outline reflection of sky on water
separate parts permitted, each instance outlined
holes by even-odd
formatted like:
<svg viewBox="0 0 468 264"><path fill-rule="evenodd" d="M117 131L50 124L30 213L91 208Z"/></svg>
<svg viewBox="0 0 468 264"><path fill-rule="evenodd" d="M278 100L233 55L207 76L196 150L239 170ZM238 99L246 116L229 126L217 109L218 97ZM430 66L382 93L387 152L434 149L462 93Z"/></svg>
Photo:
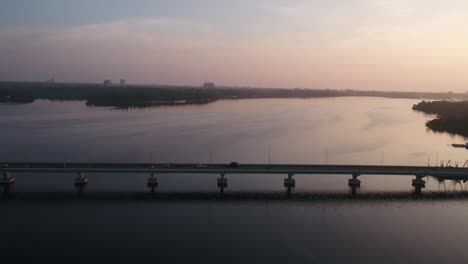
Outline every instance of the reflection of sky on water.
<svg viewBox="0 0 468 264"><path fill-rule="evenodd" d="M53 102L39 101L33 104L19 105L0 105L0 121L3 125L1 133L3 150L0 154L0 159L5 160L84 162L187 162L208 163L211 155L213 163L225 163L236 161L243 163L267 163L270 150L272 163L345 164L427 165L428 156L431 163L435 163L437 154L440 160L458 160L461 165L466 158L466 150L452 149L448 144L465 140L444 134L427 133L424 124L428 119L410 109L417 100L374 98L317 98L311 99L270 99L221 101L205 105L140 109L121 111L104 108L88 108L81 102ZM214 175L161 175L161 190L215 190ZM109 175L91 175L90 190L112 189L141 191L147 175L113 175L109 183ZM236 175L230 177L230 190L281 190L284 176L260 175ZM347 176L297 176L299 189L316 191L327 190L347 190ZM55 175L43 175L38 181L36 175L20 175L18 189L36 189L47 188L68 190L73 175L63 175L60 179ZM369 177L363 184L363 190L408 190L408 177Z"/></svg>
<svg viewBox="0 0 468 264"><path fill-rule="evenodd" d="M411 176L361 176L362 184L358 197L350 198L347 183L350 175L296 175L295 198L285 201L283 182L286 175L227 175L229 182L226 200L216 199L216 175L160 175L160 199L148 199L146 185L147 175L119 174L88 175L89 185L84 200L77 199L73 183L75 174L17 174L12 199L0 201L0 225L4 227L0 244L4 262L58 262L145 263L260 263L389 263L465 263L468 256L463 246L468 243L466 234L468 213L465 192L467 185L448 181L443 184L432 178L427 179L426 195L421 199L411 196ZM374 98L341 98L335 99L289 100L284 99L223 101L201 106L171 107L125 111L86 107L81 103L59 103L37 102L33 104L16 106L0 105L1 145L0 160L142 162L174 162L208 162L211 151L214 162L267 163L270 148L272 163L310 163L373 164L427 165L428 154L432 165L437 160L466 160L466 150L449 147L451 142L464 142L463 138L426 132L424 125L428 118L410 109L416 101Z"/></svg>

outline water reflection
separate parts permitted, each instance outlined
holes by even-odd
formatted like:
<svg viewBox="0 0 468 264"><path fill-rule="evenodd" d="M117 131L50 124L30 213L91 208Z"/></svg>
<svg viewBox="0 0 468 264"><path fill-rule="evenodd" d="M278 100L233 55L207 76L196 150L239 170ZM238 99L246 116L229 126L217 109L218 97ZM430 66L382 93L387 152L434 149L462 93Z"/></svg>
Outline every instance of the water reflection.
<svg viewBox="0 0 468 264"><path fill-rule="evenodd" d="M9 197L13 191L14 184L1 184L0 188L2 189L2 196L5 197Z"/></svg>
<svg viewBox="0 0 468 264"><path fill-rule="evenodd" d="M81 201L86 202L100 201L127 202L169 202L173 201L196 202L211 201L228 202L241 202L256 201L260 202L279 201L304 202L315 202L338 201L344 202L359 201L391 201L395 202L404 201L434 201L441 200L468 201L468 192L464 191L430 192L424 192L419 195L414 192L374 192L360 193L350 189L350 192L325 192L321 193L313 192L248 192L226 192L222 195L218 192L164 192L148 193L144 192L132 193L110 192L78 192L74 193L64 192L12 192L2 195L3 199L12 202L26 202L31 203L48 201L53 202Z"/></svg>
<svg viewBox="0 0 468 264"><path fill-rule="evenodd" d="M361 176L362 186L354 190L348 186L349 176L295 176L297 184L288 198L284 184L285 175L229 175L229 186L221 199L216 184L216 176L158 175L161 184L153 195L147 188L148 175L88 175L90 182L81 196L74 188L75 174L29 175L18 173L14 191L0 201L1 216L0 225L5 227L0 245L4 255L17 262L29 256L36 262L47 262L53 257L73 255L76 262L87 263L91 256L102 256L95 262L121 262L202 263L245 263L248 254L250 262L263 263L409 263L442 263L449 260L463 264L468 257L463 245L468 244L468 238L462 231L467 229L468 195L466 182L444 179L425 178L426 186L419 197L413 194L412 177ZM328 164L428 165L428 154L432 165L437 160L466 160L466 151L449 147L450 143L465 142L464 138L425 132L426 117L410 109L417 100L370 98L341 98L305 100L244 100L214 103L209 105L124 111L113 111L103 108L87 108L81 103L52 103L41 101L23 106L0 106L1 142L0 161L101 162L148 162L171 163L181 162L206 163L213 152L213 162L266 163L271 145L271 163L322 164L326 153Z"/></svg>

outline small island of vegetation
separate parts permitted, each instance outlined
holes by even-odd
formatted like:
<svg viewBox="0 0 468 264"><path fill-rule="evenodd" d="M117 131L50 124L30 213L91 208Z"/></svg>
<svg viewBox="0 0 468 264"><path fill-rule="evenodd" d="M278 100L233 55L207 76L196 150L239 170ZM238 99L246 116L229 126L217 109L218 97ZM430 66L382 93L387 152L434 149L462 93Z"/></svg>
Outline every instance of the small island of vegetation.
<svg viewBox="0 0 468 264"><path fill-rule="evenodd" d="M428 114L432 114L437 115L437 118L427 122L426 126L435 132L447 132L447 133L460 135L468 138L468 101L449 101L445 100L443 101L423 101L413 106L413 110L419 111Z"/></svg>

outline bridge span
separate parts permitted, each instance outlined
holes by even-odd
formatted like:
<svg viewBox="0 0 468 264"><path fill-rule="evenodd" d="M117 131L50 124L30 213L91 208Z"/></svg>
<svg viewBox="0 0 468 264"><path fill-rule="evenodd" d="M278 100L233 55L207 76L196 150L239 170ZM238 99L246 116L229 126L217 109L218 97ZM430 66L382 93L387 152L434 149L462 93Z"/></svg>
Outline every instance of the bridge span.
<svg viewBox="0 0 468 264"><path fill-rule="evenodd" d="M288 176L284 181L284 186L290 195L292 189L297 185L293 175L350 175L351 177L348 182L354 193L361 184L358 176L365 175L406 175L416 177L411 181L416 193L420 193L425 186L424 178L431 176L439 179L468 180L468 168L462 167L440 167L418 166L384 166L352 165L317 165L283 164L239 164L235 162L228 164L209 164L187 163L167 164L145 163L71 163L15 162L7 163L0 163L0 167L3 177L0 181L0 185L10 185L15 183L14 173L75 173L79 174L75 181L76 187L82 187L88 184L88 174L93 173L138 173L149 174L148 186L153 193L159 184L157 174L215 174L220 175L216 183L222 194L228 186L227 175L242 174L283 174Z"/></svg>

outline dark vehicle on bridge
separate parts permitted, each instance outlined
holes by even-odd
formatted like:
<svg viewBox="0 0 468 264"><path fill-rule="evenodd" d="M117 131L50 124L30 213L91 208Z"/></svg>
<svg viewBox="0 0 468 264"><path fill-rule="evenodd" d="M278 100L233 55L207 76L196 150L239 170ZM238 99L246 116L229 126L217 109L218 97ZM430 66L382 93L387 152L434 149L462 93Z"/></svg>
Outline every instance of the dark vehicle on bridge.
<svg viewBox="0 0 468 264"><path fill-rule="evenodd" d="M239 167L239 163L237 162L231 162L229 165L230 168L235 168Z"/></svg>

